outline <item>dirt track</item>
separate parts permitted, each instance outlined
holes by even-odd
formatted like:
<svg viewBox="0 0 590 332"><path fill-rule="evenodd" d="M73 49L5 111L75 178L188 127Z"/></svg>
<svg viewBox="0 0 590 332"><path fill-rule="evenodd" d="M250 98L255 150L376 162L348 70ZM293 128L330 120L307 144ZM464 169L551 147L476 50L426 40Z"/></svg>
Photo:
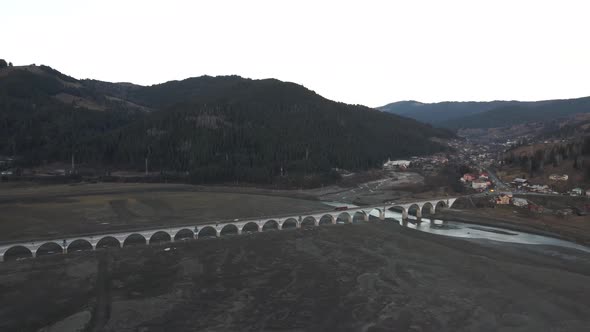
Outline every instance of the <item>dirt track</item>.
<svg viewBox="0 0 590 332"><path fill-rule="evenodd" d="M325 226L312 231L285 231L180 243L169 246L152 246L110 251L108 269L98 260L105 252L53 256L34 260L0 264L0 331L33 331L60 321L61 327L85 326L84 312L96 312L99 297L110 300L110 312L104 331L274 331L550 331L588 331L590 319L590 257L584 253L563 249L469 241L417 232L391 223ZM109 281L104 287L97 280ZM103 289L108 289L109 295L103 296Z"/></svg>

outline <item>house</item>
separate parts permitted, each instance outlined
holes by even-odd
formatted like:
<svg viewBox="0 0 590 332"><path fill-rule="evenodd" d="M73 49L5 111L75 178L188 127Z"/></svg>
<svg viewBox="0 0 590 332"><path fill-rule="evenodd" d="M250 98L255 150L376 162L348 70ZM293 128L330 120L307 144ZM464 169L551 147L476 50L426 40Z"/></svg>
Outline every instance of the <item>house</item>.
<svg viewBox="0 0 590 332"><path fill-rule="evenodd" d="M512 183L516 185L522 185L527 184L528 180L527 179L519 178L515 178Z"/></svg>
<svg viewBox="0 0 590 332"><path fill-rule="evenodd" d="M569 177L568 176L567 174L560 175L556 174L551 174L549 177L550 180L555 181L567 181Z"/></svg>
<svg viewBox="0 0 590 332"><path fill-rule="evenodd" d="M467 182L470 182L476 179L476 176L475 175L470 173L467 173L463 175L463 179Z"/></svg>
<svg viewBox="0 0 590 332"><path fill-rule="evenodd" d="M485 179L479 179L472 181L472 188L477 190L478 189L486 189L489 185L489 181L483 180Z"/></svg>
<svg viewBox="0 0 590 332"><path fill-rule="evenodd" d="M388 161L382 166L385 168L391 169L396 168L408 168L410 165L411 161L407 160L393 160L388 159Z"/></svg>
<svg viewBox="0 0 590 332"><path fill-rule="evenodd" d="M506 205L510 204L512 197L513 197L512 194L505 194L503 193L496 197L495 202L498 205Z"/></svg>
<svg viewBox="0 0 590 332"><path fill-rule="evenodd" d="M550 192L550 188L546 185L533 185L529 187L530 191L542 193L545 193Z"/></svg>

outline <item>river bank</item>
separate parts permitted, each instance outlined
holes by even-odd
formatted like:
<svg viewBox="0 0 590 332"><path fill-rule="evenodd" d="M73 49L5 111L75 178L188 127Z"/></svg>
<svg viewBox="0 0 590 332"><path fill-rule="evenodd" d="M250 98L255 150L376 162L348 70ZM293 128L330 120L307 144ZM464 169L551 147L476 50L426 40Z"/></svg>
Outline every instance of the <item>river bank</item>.
<svg viewBox="0 0 590 332"><path fill-rule="evenodd" d="M524 218L513 216L508 216L504 213L498 213L492 209L471 209L467 210L451 209L446 209L442 211L437 211L436 218L438 219L463 222L473 224L503 228L510 230L519 231L561 239L590 247L590 231L586 231L585 227L580 227L573 230L570 224L556 223L551 224L546 222L542 219ZM579 223L590 223L590 221L580 218Z"/></svg>

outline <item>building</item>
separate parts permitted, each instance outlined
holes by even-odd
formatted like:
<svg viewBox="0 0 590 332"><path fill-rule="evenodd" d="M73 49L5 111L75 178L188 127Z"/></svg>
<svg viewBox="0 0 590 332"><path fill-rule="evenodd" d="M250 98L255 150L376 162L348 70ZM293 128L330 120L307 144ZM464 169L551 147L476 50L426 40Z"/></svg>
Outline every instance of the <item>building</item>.
<svg viewBox="0 0 590 332"><path fill-rule="evenodd" d="M523 207L528 205L528 201L526 199L520 198L513 198L512 200L512 204L519 207Z"/></svg>
<svg viewBox="0 0 590 332"><path fill-rule="evenodd" d="M478 179L471 182L472 186L472 188L477 190L480 189L486 189L490 184L490 182L485 180L486 179Z"/></svg>
<svg viewBox="0 0 590 332"><path fill-rule="evenodd" d="M583 192L582 188L575 188L571 190L570 193L571 196L582 196Z"/></svg>
<svg viewBox="0 0 590 332"><path fill-rule="evenodd" d="M534 192L545 193L551 192L550 188L546 185L533 185L529 187L529 190Z"/></svg>
<svg viewBox="0 0 590 332"><path fill-rule="evenodd" d="M407 168L410 166L411 161L407 160L393 160L388 159L388 161L382 166L385 168L391 169L400 168L406 169Z"/></svg>
<svg viewBox="0 0 590 332"><path fill-rule="evenodd" d="M528 183L528 180L521 178L515 178L512 183L516 185L523 185Z"/></svg>
<svg viewBox="0 0 590 332"><path fill-rule="evenodd" d="M512 197L513 197L512 194L505 194L503 193L496 197L495 202L498 205L506 205L510 204Z"/></svg>
<svg viewBox="0 0 590 332"><path fill-rule="evenodd" d="M560 175L558 174L551 174L549 177L550 180L555 181L567 181L569 177L568 176L567 174Z"/></svg>
<svg viewBox="0 0 590 332"><path fill-rule="evenodd" d="M476 176L475 175L470 173L467 173L463 175L463 180L466 182L470 182L476 179Z"/></svg>

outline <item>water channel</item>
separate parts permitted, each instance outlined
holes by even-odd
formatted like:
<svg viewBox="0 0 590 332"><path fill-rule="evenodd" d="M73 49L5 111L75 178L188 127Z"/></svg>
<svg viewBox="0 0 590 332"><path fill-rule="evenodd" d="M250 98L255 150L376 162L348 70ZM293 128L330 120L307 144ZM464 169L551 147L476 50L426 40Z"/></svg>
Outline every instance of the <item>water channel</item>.
<svg viewBox="0 0 590 332"><path fill-rule="evenodd" d="M422 218L420 223L416 223L416 216L409 216L408 222L402 222L402 214L388 210L385 215L386 219L397 222L406 227L420 231L439 235L473 239L483 239L501 242L505 242L532 245L542 245L555 246L575 249L590 253L590 247L585 246L568 241L546 236L488 226L484 226L455 221L443 221L439 219Z"/></svg>

